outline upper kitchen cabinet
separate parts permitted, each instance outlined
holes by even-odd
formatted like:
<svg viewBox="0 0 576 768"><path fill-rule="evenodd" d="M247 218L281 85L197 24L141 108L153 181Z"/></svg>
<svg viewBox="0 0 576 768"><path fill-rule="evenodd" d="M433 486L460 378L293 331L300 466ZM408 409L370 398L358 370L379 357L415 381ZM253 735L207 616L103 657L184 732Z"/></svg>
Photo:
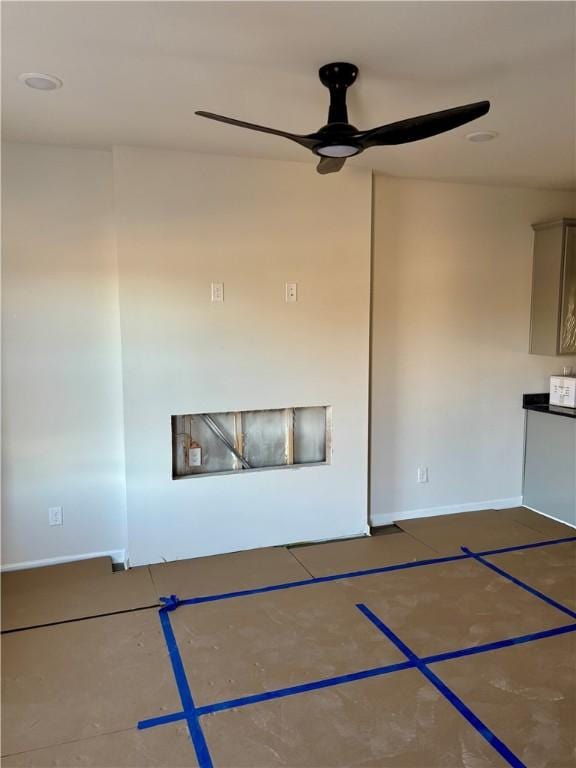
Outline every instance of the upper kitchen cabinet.
<svg viewBox="0 0 576 768"><path fill-rule="evenodd" d="M542 355L555 355L576 354L576 219L560 219L562 220L532 225L535 231L534 246L530 342L530 353Z"/></svg>

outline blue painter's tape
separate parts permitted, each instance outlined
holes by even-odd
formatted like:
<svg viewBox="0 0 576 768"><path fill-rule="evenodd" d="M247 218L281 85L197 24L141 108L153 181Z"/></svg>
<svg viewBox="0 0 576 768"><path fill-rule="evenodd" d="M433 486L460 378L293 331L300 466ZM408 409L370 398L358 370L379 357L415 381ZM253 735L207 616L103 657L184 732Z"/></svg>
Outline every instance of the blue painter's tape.
<svg viewBox="0 0 576 768"><path fill-rule="evenodd" d="M358 672L308 683L221 702L196 708L195 712L198 717L202 715L257 703L263 701L286 697L306 692L339 685L358 680L381 676L404 669L414 668L416 665L411 661L407 661L396 664L364 670ZM421 662L427 665L462 657L479 654L503 648L570 633L576 631L576 623L565 626L484 644L454 651L450 651L421 658ZM137 724L139 729L145 729L187 719L187 712L181 711L141 721Z"/></svg>
<svg viewBox="0 0 576 768"><path fill-rule="evenodd" d="M565 626L519 636L458 650L441 653L421 658L423 663L430 664L483 653L508 647L516 646L542 639L563 635L576 631L576 623Z"/></svg>
<svg viewBox="0 0 576 768"><path fill-rule="evenodd" d="M409 562L398 564L329 575L291 582L223 593L200 596L179 600L177 605L193 605L261 594L317 584L391 572L464 560L473 556L465 553L458 555L454 555ZM487 555L519 550L565 543L576 540L576 536L559 539L480 552L479 555Z"/></svg>
<svg viewBox="0 0 576 768"><path fill-rule="evenodd" d="M575 536L474 553L463 547L463 554L429 559L320 577L251 589L179 600L175 594L160 599L164 604L159 613L162 627L182 704L183 711L144 720L137 723L140 729L186 720L200 768L212 768L212 762L199 719L202 715L328 687L411 668L418 668L456 708L510 764L518 768L523 768L523 764L510 751L426 665L475 654L576 631L576 624L473 647L430 656L420 659L365 606L358 604L359 610L409 658L407 662L373 669L239 698L197 708L194 703L168 613L181 605L191 605L283 590L303 586L457 561L473 558L553 606L576 619L576 613L517 579L481 557L485 556L576 541Z"/></svg>
<svg viewBox="0 0 576 768"><path fill-rule="evenodd" d="M318 583L318 580L314 578L303 580L255 588L201 596L184 599L182 603L186 605L195 605L200 604L253 595L280 591L296 587L308 586Z"/></svg>
<svg viewBox="0 0 576 768"><path fill-rule="evenodd" d="M513 768L526 768L525 764L516 756L504 742L497 737L494 733L436 674L425 665L418 668L436 688L454 707L478 732Z"/></svg>
<svg viewBox="0 0 576 768"><path fill-rule="evenodd" d="M203 732L201 728L177 643L166 608L161 608L159 612L160 620L183 709L186 713L186 719L190 736L196 752L199 768L214 768Z"/></svg>
<svg viewBox="0 0 576 768"><path fill-rule="evenodd" d="M187 719L187 712L182 711L143 720L138 722L137 727L139 730L143 730L157 726L176 722Z"/></svg>
<svg viewBox="0 0 576 768"><path fill-rule="evenodd" d="M383 623L379 617L375 614L364 604L359 603L355 605L365 617L382 633L410 660L416 665L420 662L419 658L388 626Z"/></svg>
<svg viewBox="0 0 576 768"><path fill-rule="evenodd" d="M160 597L160 602L164 604L163 606L166 611L172 611L176 609L181 603L181 602L175 594L173 594L167 597Z"/></svg>
<svg viewBox="0 0 576 768"><path fill-rule="evenodd" d="M378 677L414 667L412 662L408 661L385 666L316 681L238 698L200 707L196 710L199 716L271 700L323 689L373 677Z"/></svg>
<svg viewBox="0 0 576 768"><path fill-rule="evenodd" d="M531 594L574 619L576 619L576 612L565 606L510 574L504 570L483 558L480 554L476 553L465 547L461 547L463 552L473 558L478 562L520 587Z"/></svg>
<svg viewBox="0 0 576 768"><path fill-rule="evenodd" d="M368 620L382 632L415 666L446 699L507 762L514 768L526 768L525 764L493 733L455 693L432 671L426 665L402 640L369 609L363 604L357 604L358 608Z"/></svg>
<svg viewBox="0 0 576 768"><path fill-rule="evenodd" d="M576 542L576 536L571 536L553 540L547 540L523 545L519 545L496 549L479 552L478 554L482 556L487 556L495 554L502 554L515 551L525 550L572 542Z"/></svg>
<svg viewBox="0 0 576 768"><path fill-rule="evenodd" d="M183 664L169 617L165 609L160 609L159 616L165 639L176 682L178 690L185 711L194 709L194 703L185 673Z"/></svg>
<svg viewBox="0 0 576 768"><path fill-rule="evenodd" d="M297 587L307 586L352 578L420 567L468 559L468 555L462 554L404 563L344 573L334 574L328 576L316 577L304 580L218 594L195 597L181 600L180 605L193 605L235 598L284 590Z"/></svg>

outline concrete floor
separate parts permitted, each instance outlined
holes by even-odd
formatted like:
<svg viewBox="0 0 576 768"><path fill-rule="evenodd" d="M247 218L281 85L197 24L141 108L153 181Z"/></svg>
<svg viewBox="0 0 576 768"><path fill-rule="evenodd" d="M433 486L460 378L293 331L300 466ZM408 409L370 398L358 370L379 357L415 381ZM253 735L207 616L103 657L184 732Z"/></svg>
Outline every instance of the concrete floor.
<svg viewBox="0 0 576 768"><path fill-rule="evenodd" d="M559 767L575 765L576 705L574 679L576 651L576 531L521 507L398 522L400 531L381 536L291 548L273 548L151 566L113 573L106 558L3 576L3 766L97 766L103 767L188 766L239 768L358 766L431 768L499 766ZM159 597L175 595L184 602L159 612Z"/></svg>

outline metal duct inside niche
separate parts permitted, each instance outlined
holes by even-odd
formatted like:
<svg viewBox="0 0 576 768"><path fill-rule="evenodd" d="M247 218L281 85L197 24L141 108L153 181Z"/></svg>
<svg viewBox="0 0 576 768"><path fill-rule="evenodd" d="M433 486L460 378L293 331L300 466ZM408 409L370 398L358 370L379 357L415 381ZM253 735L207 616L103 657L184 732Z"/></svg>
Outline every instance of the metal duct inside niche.
<svg viewBox="0 0 576 768"><path fill-rule="evenodd" d="M172 417L172 462L174 479L218 473L233 473L260 469L283 468L327 464L331 461L332 422L330 406L314 406L310 407L291 407L282 409L177 415Z"/></svg>

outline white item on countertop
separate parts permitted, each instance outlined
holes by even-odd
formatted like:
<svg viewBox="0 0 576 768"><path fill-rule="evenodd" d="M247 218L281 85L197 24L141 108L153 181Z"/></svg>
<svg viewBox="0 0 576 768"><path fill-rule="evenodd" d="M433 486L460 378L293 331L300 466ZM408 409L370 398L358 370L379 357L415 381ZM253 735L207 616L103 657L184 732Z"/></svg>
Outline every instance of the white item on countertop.
<svg viewBox="0 0 576 768"><path fill-rule="evenodd" d="M576 408L576 376L550 376L550 405L560 406L570 408Z"/></svg>

